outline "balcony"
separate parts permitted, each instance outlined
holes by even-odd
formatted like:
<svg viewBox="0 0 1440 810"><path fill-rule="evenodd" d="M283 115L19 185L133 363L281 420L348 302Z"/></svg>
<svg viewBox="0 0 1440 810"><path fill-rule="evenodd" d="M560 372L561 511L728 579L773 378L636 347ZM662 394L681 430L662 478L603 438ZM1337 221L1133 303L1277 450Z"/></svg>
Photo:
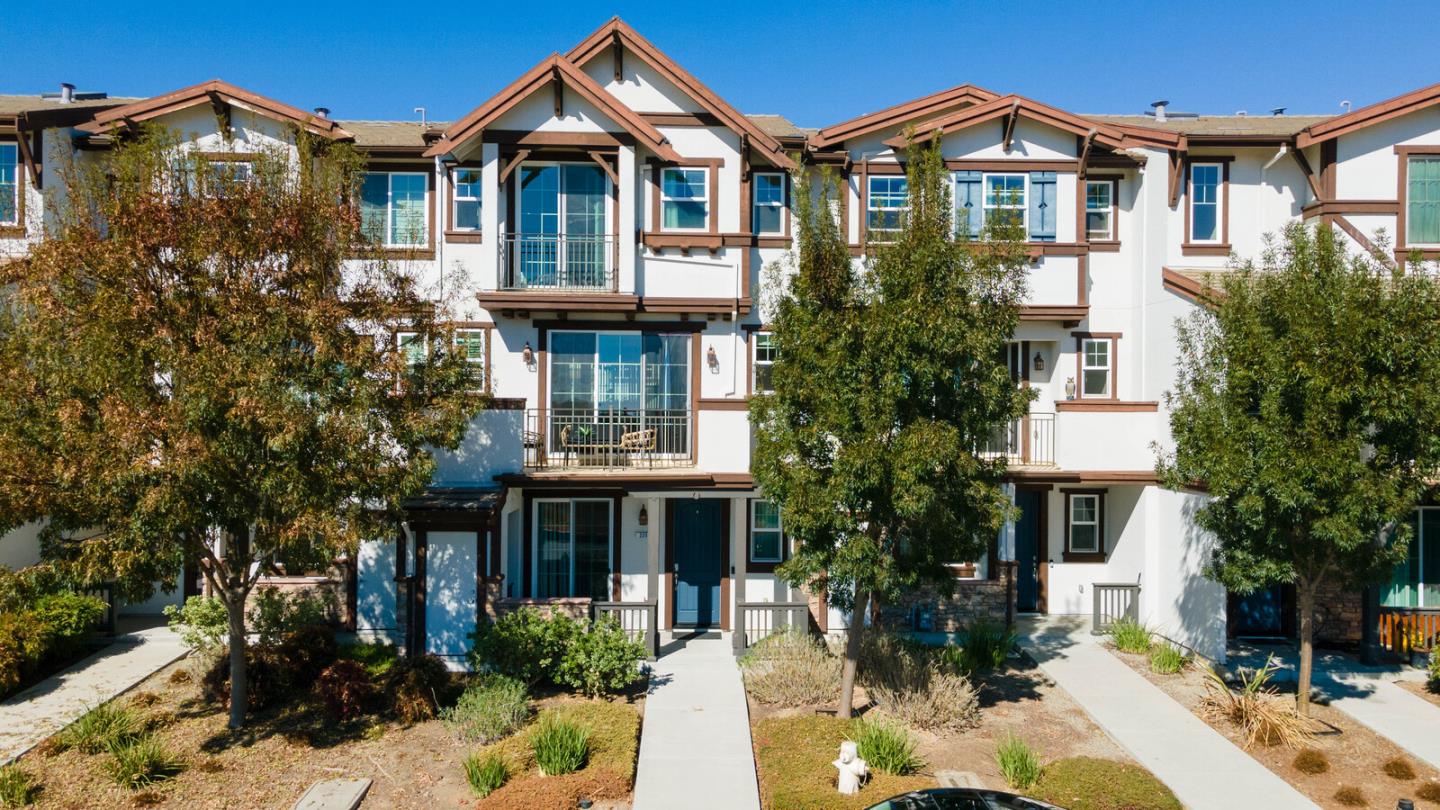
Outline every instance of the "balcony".
<svg viewBox="0 0 1440 810"><path fill-rule="evenodd" d="M625 470L694 467L694 413L689 410L593 409L531 409L526 411L524 436L525 468L533 470Z"/></svg>
<svg viewBox="0 0 1440 810"><path fill-rule="evenodd" d="M615 254L616 242L612 235L507 234L499 246L499 289L503 291L587 293L618 291L617 263Z"/></svg>
<svg viewBox="0 0 1440 810"><path fill-rule="evenodd" d="M1004 458L1009 467L1036 468L1055 468L1055 413L1031 413L998 428L982 445L978 455L986 459Z"/></svg>

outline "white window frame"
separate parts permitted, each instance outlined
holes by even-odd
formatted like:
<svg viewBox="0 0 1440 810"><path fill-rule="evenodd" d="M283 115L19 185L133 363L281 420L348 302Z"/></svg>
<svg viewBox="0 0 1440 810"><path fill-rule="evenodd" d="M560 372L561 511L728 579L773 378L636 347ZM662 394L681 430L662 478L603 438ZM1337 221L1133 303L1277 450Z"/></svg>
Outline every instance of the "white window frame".
<svg viewBox="0 0 1440 810"><path fill-rule="evenodd" d="M406 368L413 368L424 362L424 358L428 353L428 342L422 333L409 330L395 332L395 348L405 360ZM407 349L407 339L418 339L420 345L421 361L410 361Z"/></svg>
<svg viewBox="0 0 1440 810"><path fill-rule="evenodd" d="M1225 232L1224 188L1225 184L1225 164L1221 162L1196 161L1189 164L1187 172L1187 204L1189 208L1188 233L1184 235L1190 244L1209 245L1223 244ZM1195 187L1195 168L1215 168L1214 201L1197 202L1194 191ZM1202 239L1195 238L1195 225L1196 221L1195 210L1197 205L1213 206L1215 211L1214 238Z"/></svg>
<svg viewBox="0 0 1440 810"><path fill-rule="evenodd" d="M1104 554L1104 539L1102 535L1103 519L1102 511L1104 499L1100 493L1066 493L1067 524L1066 551L1077 554ZM1094 548L1077 548L1074 543L1075 537L1074 530L1077 525L1094 527ZM1075 521L1075 504L1078 499L1090 499L1094 504L1093 512L1095 518L1091 521Z"/></svg>
<svg viewBox="0 0 1440 810"><path fill-rule="evenodd" d="M885 174L883 175L869 175L866 179L866 200L865 225L867 234L880 234L884 235L897 234L904 228L904 220L910 209L908 189L908 176L904 174ZM878 181L890 181L898 178L907 181L906 201L903 206L893 207L879 207L875 205L876 195L874 191L874 184ZM872 223L871 214L879 211L893 211L898 212L900 221L895 228L876 228Z"/></svg>
<svg viewBox="0 0 1440 810"><path fill-rule="evenodd" d="M758 505L762 503L774 503L766 499L752 499L750 511L750 524L748 558L749 562L755 563L778 564L784 561L785 553L785 537L783 527L783 515L778 504L775 504L777 524L774 528L756 526L756 517L758 513ZM778 535L777 552L774 557L762 557L756 554L755 547L756 534L761 533Z"/></svg>
<svg viewBox="0 0 1440 810"><path fill-rule="evenodd" d="M1077 382L1079 396L1083 399L1114 399L1116 395L1114 388L1115 344L1114 338L1102 337L1085 337L1080 339L1079 352L1080 378ZM1086 371L1105 371L1106 386L1103 393L1086 393L1085 387ZM1106 348L1106 365L1090 365L1088 352L1089 344L1103 344Z"/></svg>
<svg viewBox="0 0 1440 810"><path fill-rule="evenodd" d="M478 377L479 384L473 386L468 390L477 391L483 391L488 389L488 369L486 365L486 359L489 337L488 329L473 327L460 327L455 330L454 339L454 345L458 351L462 353L468 369L478 368L479 372ZM471 356L462 338L463 335L478 335L480 342L480 352L478 357Z"/></svg>
<svg viewBox="0 0 1440 810"><path fill-rule="evenodd" d="M751 384L752 392L756 394L773 393L773 388L761 388L758 382L760 368L762 365L773 369L775 359L761 360L759 355L760 339L763 335L767 340L773 339L773 332L766 330L758 330L752 333L751 350L752 363ZM772 345L768 348L778 354L778 350Z"/></svg>
<svg viewBox="0 0 1440 810"><path fill-rule="evenodd" d="M575 594L576 570L575 504L582 502L592 502L605 503L607 507L607 517L606 524L608 540L606 557L607 565L607 589L609 598L616 598L613 565L616 540L614 526L615 500L608 498L535 498L532 502L532 535L528 540L531 547L531 593L539 593L539 570L540 554L539 543L541 528L539 518L540 503L566 503L569 507L569 586L566 590L571 594ZM551 598L578 598L572 596Z"/></svg>
<svg viewBox="0 0 1440 810"><path fill-rule="evenodd" d="M1115 237L1115 194L1116 186L1113 180L1086 180L1085 185L1085 206L1084 215L1085 237L1087 241L1113 241ZM1089 216L1093 213L1104 214L1107 227L1103 236L1092 233L1089 227ZM1090 191L1091 187L1104 187L1108 204L1102 209L1092 208Z"/></svg>
<svg viewBox="0 0 1440 810"><path fill-rule="evenodd" d="M786 203L788 195L787 180L787 175L780 172L755 172L752 178L752 229L757 235L782 236L786 233ZM760 201L758 194L760 187L759 178L775 178L779 182L780 196L777 201ZM778 210L777 229L772 231L761 230L758 224L758 213L761 208L772 208Z"/></svg>
<svg viewBox="0 0 1440 810"><path fill-rule="evenodd" d="M381 168L364 172L366 176L379 174L386 176L387 189L386 214L384 236L381 242L381 247L396 249L413 249L426 247L431 237L430 204L430 185L429 176L426 172L403 171L389 171ZM424 179L423 221L424 227L418 241L410 243L395 243L390 241L394 228L394 193L393 189L394 179L398 176L417 176Z"/></svg>
<svg viewBox="0 0 1440 810"><path fill-rule="evenodd" d="M1021 215L1019 223L1026 240L1029 241L1029 226L1028 217L1030 193L1030 178L1028 173L1016 172L983 172L982 177L981 195L982 211L982 229L990 224L990 211L996 211L1019 210ZM1022 179L1022 194L1019 204L991 205L989 189L991 178L1018 177Z"/></svg>
<svg viewBox="0 0 1440 810"><path fill-rule="evenodd" d="M715 214L710 204L710 171L708 167L684 166L661 166L661 175L658 189L660 196L659 216L660 222L656 223L659 230L667 232L705 232L709 230L711 219ZM665 226L665 211L666 203L698 202L703 204L705 209L705 221L701 226L690 228ZM697 172L701 175L700 194L684 197L671 196L666 191L666 176L672 172Z"/></svg>
<svg viewBox="0 0 1440 810"><path fill-rule="evenodd" d="M20 173L23 169L20 158L18 141L0 141L0 148L9 147L14 154L13 162L6 161L11 169L11 182L7 184L12 198L12 217L5 219L0 219L0 225L15 226L20 224L21 210L21 197L23 186Z"/></svg>
<svg viewBox="0 0 1440 810"><path fill-rule="evenodd" d="M450 229L467 232L480 232L483 226L483 208L482 195L480 191L472 195L462 194L460 190L462 185L473 185L479 187L483 186L482 168L474 167L456 167L451 173L452 193L452 202L450 212ZM472 202L476 203L480 219L474 228L459 225L457 213L461 202ZM474 183L462 183L459 178L462 174L473 173L476 179Z"/></svg>

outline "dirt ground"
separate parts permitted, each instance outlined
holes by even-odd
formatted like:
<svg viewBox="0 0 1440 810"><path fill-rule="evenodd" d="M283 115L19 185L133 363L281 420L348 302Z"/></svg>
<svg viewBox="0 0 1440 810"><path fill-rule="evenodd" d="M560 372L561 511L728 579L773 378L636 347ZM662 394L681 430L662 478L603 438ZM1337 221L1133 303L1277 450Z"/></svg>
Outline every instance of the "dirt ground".
<svg viewBox="0 0 1440 810"><path fill-rule="evenodd" d="M1412 799L1418 807L1440 807L1417 798L1417 789L1428 781L1440 783L1440 772L1411 757L1396 745L1340 711L1327 705L1312 704L1315 736L1307 746L1323 753L1329 764L1329 771L1309 776L1292 766L1298 750L1280 746L1256 746L1248 751L1255 759L1324 808L1368 807L1389 810L1402 798ZM1237 745L1243 748L1240 732L1227 722L1210 719L1200 708L1205 693L1207 677L1200 668L1192 666L1175 675L1161 675L1151 672L1147 656L1126 653L1110 648L1111 652ZM1416 776L1406 781L1385 774L1384 763L1397 758L1408 762ZM1336 800L1335 794L1343 785L1359 788L1367 803L1359 805L1346 805ZM1276 686L1283 693L1285 684ZM1291 683L1289 694L1295 694Z"/></svg>
<svg viewBox="0 0 1440 810"><path fill-rule="evenodd" d="M146 692L159 696L152 706L140 710L158 727L157 735L171 751L182 755L187 767L176 777L146 790L131 792L114 785L103 771L108 755L86 755L73 751L47 757L43 746L21 758L20 765L44 784L36 808L158 807L188 810L290 808L315 781L339 778L369 778L374 780L365 807L428 810L472 807L475 803L467 785L461 763L471 747L457 741L438 720L409 726L368 718L338 725L314 710L302 708L257 712L248 728L232 735L226 728L225 712L200 700L194 683L171 684L170 673L186 668L183 661L163 669L137 687L125 701Z"/></svg>

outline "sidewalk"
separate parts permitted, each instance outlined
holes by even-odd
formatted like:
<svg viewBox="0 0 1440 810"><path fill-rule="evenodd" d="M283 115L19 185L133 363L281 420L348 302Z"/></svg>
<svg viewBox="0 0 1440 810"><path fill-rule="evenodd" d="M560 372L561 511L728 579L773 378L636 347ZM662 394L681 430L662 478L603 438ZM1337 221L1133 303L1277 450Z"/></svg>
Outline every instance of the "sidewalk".
<svg viewBox="0 0 1440 810"><path fill-rule="evenodd" d="M163 667L183 656L186 651L177 634L163 626L119 635L111 645L38 684L0 703L0 764L8 763L77 718L91 707L121 694Z"/></svg>
<svg viewBox="0 0 1440 810"><path fill-rule="evenodd" d="M674 643L655 664L644 712L633 810L707 810L759 810L759 800L748 719L748 710L741 677L728 639L710 638Z"/></svg>
<svg viewBox="0 0 1440 810"><path fill-rule="evenodd" d="M1103 648L1089 632L1088 620L1074 616L1020 620L1021 646L1036 660L1043 672L1069 693L1097 724L1140 763L1173 790L1182 803L1192 810L1230 810L1243 807L1312 808L1316 805Z"/></svg>

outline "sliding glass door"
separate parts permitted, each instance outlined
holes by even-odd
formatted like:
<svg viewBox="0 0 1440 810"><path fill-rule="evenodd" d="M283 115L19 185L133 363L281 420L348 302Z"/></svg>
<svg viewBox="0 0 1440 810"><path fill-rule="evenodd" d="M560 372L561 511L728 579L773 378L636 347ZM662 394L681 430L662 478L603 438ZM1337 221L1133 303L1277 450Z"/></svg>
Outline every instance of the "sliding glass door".
<svg viewBox="0 0 1440 810"><path fill-rule="evenodd" d="M549 452L554 453L588 453L597 457L682 455L690 453L690 335L625 332L551 332L551 359Z"/></svg>
<svg viewBox="0 0 1440 810"><path fill-rule="evenodd" d="M612 500L544 500L535 502L535 595L540 598L585 597L602 601L610 598L610 580L612 553Z"/></svg>
<svg viewBox="0 0 1440 810"><path fill-rule="evenodd" d="M607 200L610 195L609 180L599 165L563 163L524 163L519 170L517 233L512 236L511 285L524 287L604 289L610 286Z"/></svg>

